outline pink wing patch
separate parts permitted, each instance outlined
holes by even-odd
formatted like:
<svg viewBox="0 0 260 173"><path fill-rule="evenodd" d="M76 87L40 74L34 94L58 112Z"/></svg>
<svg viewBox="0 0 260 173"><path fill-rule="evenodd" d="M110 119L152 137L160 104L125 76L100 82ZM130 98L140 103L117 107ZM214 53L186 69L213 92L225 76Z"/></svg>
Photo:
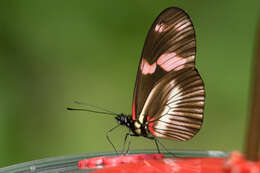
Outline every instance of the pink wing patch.
<svg viewBox="0 0 260 173"><path fill-rule="evenodd" d="M193 56L189 58L183 58L179 56L174 52L170 53L165 53L160 56L157 61L157 63L161 68L167 72L171 71L172 70L177 71L184 68L184 66L189 60L193 60L195 57Z"/></svg>
<svg viewBox="0 0 260 173"><path fill-rule="evenodd" d="M156 68L156 63L153 63L151 66L147 61L147 60L143 58L141 64L140 68L143 75L152 74L155 72Z"/></svg>
<svg viewBox="0 0 260 173"><path fill-rule="evenodd" d="M141 64L140 68L143 75L153 74L155 72L157 64L158 65L165 71L168 72L174 70L174 71L178 71L184 68L185 68L185 64L187 64L190 62L194 61L195 57L194 55L189 57L184 58L179 56L174 52L170 53L165 53L160 56L157 61L151 65L149 64L145 58L143 58Z"/></svg>

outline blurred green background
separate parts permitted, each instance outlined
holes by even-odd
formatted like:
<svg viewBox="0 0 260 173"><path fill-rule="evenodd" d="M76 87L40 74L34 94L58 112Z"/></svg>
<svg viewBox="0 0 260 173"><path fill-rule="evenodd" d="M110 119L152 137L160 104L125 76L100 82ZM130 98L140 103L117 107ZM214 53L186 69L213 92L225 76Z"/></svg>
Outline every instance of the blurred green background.
<svg viewBox="0 0 260 173"><path fill-rule="evenodd" d="M170 149L220 150L227 151L243 149L247 119L249 93L250 89L250 76L259 7L259 0L246 1L242 0L220 0L214 1L198 0L158 1L153 0L113 1L102 0L96 1L55 1L47 0L43 1L25 0L21 1L1 0L0 5L0 99L0 167L36 159L81 153L92 152L113 151L112 147L106 140L105 133L111 128L116 125L116 121L111 117L85 112L72 112L66 111L66 106L73 106L73 101L77 100L101 106L116 112L131 113L131 104L137 67L145 38L148 30L154 20L163 9L172 6L182 7L191 17L195 26L197 38L197 67L205 82L207 95L206 100L205 117L203 127L198 135L188 142L178 142L166 140L161 141ZM133 138L131 149L155 149L153 142L143 138ZM111 137L114 144L120 149L126 129L123 127L112 133Z"/></svg>

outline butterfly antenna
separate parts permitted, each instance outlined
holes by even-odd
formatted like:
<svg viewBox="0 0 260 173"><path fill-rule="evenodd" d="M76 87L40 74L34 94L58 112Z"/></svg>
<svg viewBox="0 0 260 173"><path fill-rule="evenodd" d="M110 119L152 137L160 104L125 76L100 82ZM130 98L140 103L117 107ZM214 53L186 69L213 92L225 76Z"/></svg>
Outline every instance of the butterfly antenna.
<svg viewBox="0 0 260 173"><path fill-rule="evenodd" d="M107 112L98 111L87 109L76 108L72 108L68 107L67 110L74 111L84 111L96 113L102 114L113 115L119 115L119 114Z"/></svg>
<svg viewBox="0 0 260 173"><path fill-rule="evenodd" d="M73 103L80 105L82 105L92 107L98 109L102 111L104 111L111 114L118 115L117 113L111 111L101 107L94 105L90 104L77 101L76 101Z"/></svg>

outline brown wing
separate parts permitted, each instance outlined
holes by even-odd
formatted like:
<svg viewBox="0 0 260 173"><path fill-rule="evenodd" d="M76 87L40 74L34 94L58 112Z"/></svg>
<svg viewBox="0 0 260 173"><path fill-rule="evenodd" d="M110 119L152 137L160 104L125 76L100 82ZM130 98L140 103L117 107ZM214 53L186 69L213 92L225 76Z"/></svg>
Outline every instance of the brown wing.
<svg viewBox="0 0 260 173"><path fill-rule="evenodd" d="M148 33L143 50L138 70L135 87L133 102L133 119L136 119L143 123L148 119L152 120L149 126L150 131L153 130L153 135L161 137L178 139L169 135L166 135L166 129L162 128L162 124L166 116L163 114L172 115L169 119L176 119L177 113L172 114L172 110L174 113L178 109L169 108L169 112L167 114L166 107L178 97L172 97L173 92L174 93L182 96L194 90L192 87L188 87L194 76L190 76L187 74L193 74L197 79L201 83L195 86L202 88L197 91L201 93L199 97L203 97L200 101L190 104L184 108L178 107L179 110L184 114L184 112L188 112L197 109L196 105L200 102L200 110L202 107L202 112L195 121L199 120L201 126L203 114L204 100L204 90L203 83L195 68L195 53L196 49L195 42L195 34L193 26L189 17L183 10L173 7L165 10L159 15L153 24ZM169 121L170 124L164 124L167 128L167 130L173 130L168 127L173 127L172 122ZM190 115L187 114L178 116L186 119ZM194 130L190 136L193 136L196 132ZM191 94L191 98L195 96L195 101L197 96ZM188 100L184 101L180 100L178 101L184 103ZM190 139L188 137L180 140ZM188 76L186 80L184 76ZM203 100L203 104L201 104L201 100Z"/></svg>

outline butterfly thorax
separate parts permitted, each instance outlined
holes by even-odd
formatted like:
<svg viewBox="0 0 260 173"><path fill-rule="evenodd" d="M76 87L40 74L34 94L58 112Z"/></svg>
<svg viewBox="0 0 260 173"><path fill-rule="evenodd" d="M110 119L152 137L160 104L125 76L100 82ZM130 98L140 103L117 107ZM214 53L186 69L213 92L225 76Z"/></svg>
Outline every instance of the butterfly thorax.
<svg viewBox="0 0 260 173"><path fill-rule="evenodd" d="M137 120L133 120L131 115L127 115L121 114L115 117L115 118L121 126L122 125L126 126L135 134L133 135L140 136L145 136L146 138L147 134L147 130L146 130L147 128L141 123Z"/></svg>

